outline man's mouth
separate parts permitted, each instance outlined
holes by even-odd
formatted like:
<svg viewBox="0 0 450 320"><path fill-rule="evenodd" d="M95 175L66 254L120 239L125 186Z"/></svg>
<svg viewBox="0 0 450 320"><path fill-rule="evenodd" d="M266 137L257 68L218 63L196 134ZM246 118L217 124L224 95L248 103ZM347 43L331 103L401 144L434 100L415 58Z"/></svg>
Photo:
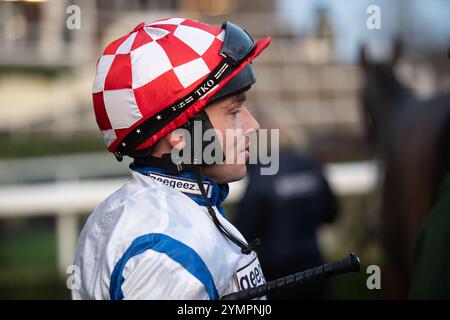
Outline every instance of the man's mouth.
<svg viewBox="0 0 450 320"><path fill-rule="evenodd" d="M247 152L248 153L249 152L249 148L250 144L248 143L244 146L245 147L240 150L242 152Z"/></svg>
<svg viewBox="0 0 450 320"><path fill-rule="evenodd" d="M241 151L245 153L245 159L248 159L249 157L249 144L247 144L243 150Z"/></svg>

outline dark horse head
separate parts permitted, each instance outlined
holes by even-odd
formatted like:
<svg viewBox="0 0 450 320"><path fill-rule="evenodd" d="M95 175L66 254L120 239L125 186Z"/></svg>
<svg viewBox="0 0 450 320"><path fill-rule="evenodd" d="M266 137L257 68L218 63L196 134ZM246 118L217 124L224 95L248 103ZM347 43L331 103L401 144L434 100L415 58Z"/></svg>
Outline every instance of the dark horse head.
<svg viewBox="0 0 450 320"><path fill-rule="evenodd" d="M400 44L396 43L392 58L382 63L369 62L365 49L361 50L360 64L362 68L364 83L361 93L362 105L369 145L374 149L383 165L380 194L381 200L379 216L381 239L385 255L384 275L386 280L385 291L388 298L401 298L406 296L410 282L411 264L411 249L417 234L434 204L438 187L449 170L450 92L438 95L426 100L416 98L409 89L396 78L394 68L400 56Z"/></svg>
<svg viewBox="0 0 450 320"><path fill-rule="evenodd" d="M394 73L394 69L401 55L402 45L398 40L394 45L394 49L391 58L382 62L372 62L368 57L366 47L362 47L360 53L360 64L363 75L364 83L361 93L362 110L364 122L366 130L366 138L371 149L383 157L385 154L389 139L393 135L396 128L396 121L401 117L400 115L411 102L414 98L410 90L400 83Z"/></svg>

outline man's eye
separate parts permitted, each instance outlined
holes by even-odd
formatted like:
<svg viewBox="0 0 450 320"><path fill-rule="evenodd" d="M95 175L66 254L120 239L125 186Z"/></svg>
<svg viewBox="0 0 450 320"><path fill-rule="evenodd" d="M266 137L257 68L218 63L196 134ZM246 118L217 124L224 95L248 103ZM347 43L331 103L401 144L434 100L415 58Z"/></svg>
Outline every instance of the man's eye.
<svg viewBox="0 0 450 320"><path fill-rule="evenodd" d="M238 109L229 113L234 117L237 117L237 114L241 111Z"/></svg>

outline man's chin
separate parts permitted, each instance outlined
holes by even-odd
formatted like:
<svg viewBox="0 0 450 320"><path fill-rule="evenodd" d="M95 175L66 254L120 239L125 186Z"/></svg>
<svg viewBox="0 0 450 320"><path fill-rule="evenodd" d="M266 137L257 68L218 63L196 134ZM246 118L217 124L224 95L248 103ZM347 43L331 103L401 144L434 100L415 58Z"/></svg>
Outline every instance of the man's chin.
<svg viewBox="0 0 450 320"><path fill-rule="evenodd" d="M203 174L212 178L218 183L222 184L223 183L228 183L237 181L241 180L245 177L247 173L247 169L245 164L217 164L212 166L203 168Z"/></svg>
<svg viewBox="0 0 450 320"><path fill-rule="evenodd" d="M229 176L229 181L227 181L227 183L241 180L245 177L247 173L247 169L245 164L241 164L239 165L232 165L233 168L231 168Z"/></svg>

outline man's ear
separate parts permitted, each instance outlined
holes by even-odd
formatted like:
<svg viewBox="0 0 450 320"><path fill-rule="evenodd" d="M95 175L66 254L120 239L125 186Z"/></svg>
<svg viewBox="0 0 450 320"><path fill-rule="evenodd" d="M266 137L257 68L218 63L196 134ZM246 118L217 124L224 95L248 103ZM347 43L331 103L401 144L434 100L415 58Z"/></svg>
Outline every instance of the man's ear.
<svg viewBox="0 0 450 320"><path fill-rule="evenodd" d="M185 129L178 128L165 136L163 139L172 147L170 148L176 148L180 150L184 148L186 144L186 136Z"/></svg>

